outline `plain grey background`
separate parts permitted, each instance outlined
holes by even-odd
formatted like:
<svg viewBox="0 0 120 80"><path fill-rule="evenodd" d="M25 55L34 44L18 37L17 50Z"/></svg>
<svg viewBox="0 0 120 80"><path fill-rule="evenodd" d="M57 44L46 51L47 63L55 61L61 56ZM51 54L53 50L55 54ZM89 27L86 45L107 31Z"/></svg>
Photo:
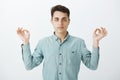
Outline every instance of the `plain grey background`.
<svg viewBox="0 0 120 80"><path fill-rule="evenodd" d="M120 36L119 38L120 32L120 1L118 0L73 0L75 1L69 0L0 0L0 80L42 80L42 64L30 71L27 71L24 66L22 59L21 51L21 47L20 46L22 42L16 33L17 28L20 27L30 30L31 35L30 38L30 42L32 53L39 40L47 36L49 36L53 34L53 28L50 22L50 11L51 7L57 4L60 4L65 6L69 8L71 12L71 22L69 26L68 30L70 34L84 39L86 43L87 47L91 52L92 48L92 36L93 30L97 27L102 27L100 26L106 27L107 31L108 29L108 34L105 38L100 41L100 59L98 69L94 71L87 68L82 64L81 65L81 69L79 73L79 80L120 80L120 51L119 53L120 47Z"/></svg>

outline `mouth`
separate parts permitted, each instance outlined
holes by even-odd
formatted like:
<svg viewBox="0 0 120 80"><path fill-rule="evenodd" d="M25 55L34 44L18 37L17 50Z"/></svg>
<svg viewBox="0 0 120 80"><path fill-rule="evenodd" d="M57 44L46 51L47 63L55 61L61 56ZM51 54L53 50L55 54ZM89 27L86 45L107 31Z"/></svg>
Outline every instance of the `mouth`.
<svg viewBox="0 0 120 80"><path fill-rule="evenodd" d="M63 29L65 27L56 27L59 29Z"/></svg>

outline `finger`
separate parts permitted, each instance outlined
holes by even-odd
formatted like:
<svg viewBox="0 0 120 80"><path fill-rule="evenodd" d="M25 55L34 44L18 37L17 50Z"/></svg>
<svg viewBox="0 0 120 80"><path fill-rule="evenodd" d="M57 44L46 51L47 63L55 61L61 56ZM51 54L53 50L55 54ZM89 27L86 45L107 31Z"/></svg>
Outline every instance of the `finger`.
<svg viewBox="0 0 120 80"><path fill-rule="evenodd" d="M21 27L19 27L17 31L18 36L19 35L23 35L24 33L23 28Z"/></svg>
<svg viewBox="0 0 120 80"><path fill-rule="evenodd" d="M106 35L105 34L105 28L103 27L101 27L102 31L102 34Z"/></svg>
<svg viewBox="0 0 120 80"><path fill-rule="evenodd" d="M103 28L103 35L105 35L105 28Z"/></svg>
<svg viewBox="0 0 120 80"><path fill-rule="evenodd" d="M107 31L104 27L104 35L106 36L107 35Z"/></svg>
<svg viewBox="0 0 120 80"><path fill-rule="evenodd" d="M22 31L29 34L29 31L25 29Z"/></svg>
<svg viewBox="0 0 120 80"><path fill-rule="evenodd" d="M22 28L18 27L17 32L17 34L21 33Z"/></svg>
<svg viewBox="0 0 120 80"><path fill-rule="evenodd" d="M97 28L96 28L93 33L95 34L97 30Z"/></svg>
<svg viewBox="0 0 120 80"><path fill-rule="evenodd" d="M102 27L99 29L101 30L101 34L104 34L104 28Z"/></svg>
<svg viewBox="0 0 120 80"><path fill-rule="evenodd" d="M103 32L103 36L104 38L107 34L107 30L104 28L103 29L104 33Z"/></svg>
<svg viewBox="0 0 120 80"><path fill-rule="evenodd" d="M18 35L20 32L20 27L18 27L17 32Z"/></svg>
<svg viewBox="0 0 120 80"><path fill-rule="evenodd" d="M100 34L101 32L102 31L98 28L97 27L94 34Z"/></svg>
<svg viewBox="0 0 120 80"><path fill-rule="evenodd" d="M30 32L26 29L25 29L22 31L28 32Z"/></svg>
<svg viewBox="0 0 120 80"><path fill-rule="evenodd" d="M18 30L22 30L22 27L18 27Z"/></svg>
<svg viewBox="0 0 120 80"><path fill-rule="evenodd" d="M30 36L30 32L29 31L25 29L24 32L24 34L28 35L29 36Z"/></svg>
<svg viewBox="0 0 120 80"><path fill-rule="evenodd" d="M94 31L95 34L98 30L98 29L97 27Z"/></svg>

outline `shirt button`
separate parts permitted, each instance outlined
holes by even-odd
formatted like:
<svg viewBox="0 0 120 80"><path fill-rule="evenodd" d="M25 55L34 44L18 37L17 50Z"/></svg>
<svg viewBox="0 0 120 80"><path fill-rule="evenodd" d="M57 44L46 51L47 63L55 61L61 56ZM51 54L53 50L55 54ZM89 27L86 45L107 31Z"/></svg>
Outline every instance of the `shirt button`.
<svg viewBox="0 0 120 80"><path fill-rule="evenodd" d="M61 72L58 74L61 75Z"/></svg>
<svg viewBox="0 0 120 80"><path fill-rule="evenodd" d="M62 63L59 63L59 65L62 65Z"/></svg>
<svg viewBox="0 0 120 80"><path fill-rule="evenodd" d="M63 55L61 53L58 55Z"/></svg>

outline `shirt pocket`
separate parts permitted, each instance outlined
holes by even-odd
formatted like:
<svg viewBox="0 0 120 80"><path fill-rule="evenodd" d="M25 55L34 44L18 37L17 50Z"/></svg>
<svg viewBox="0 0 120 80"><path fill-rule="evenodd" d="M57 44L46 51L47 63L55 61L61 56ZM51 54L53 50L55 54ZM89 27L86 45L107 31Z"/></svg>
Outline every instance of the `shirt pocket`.
<svg viewBox="0 0 120 80"><path fill-rule="evenodd" d="M70 53L70 57L73 58L77 56L78 55L77 50L71 50Z"/></svg>
<svg viewBox="0 0 120 80"><path fill-rule="evenodd" d="M67 55L67 60L69 64L71 64L80 63L81 57L80 53L76 50L73 49L69 51Z"/></svg>

